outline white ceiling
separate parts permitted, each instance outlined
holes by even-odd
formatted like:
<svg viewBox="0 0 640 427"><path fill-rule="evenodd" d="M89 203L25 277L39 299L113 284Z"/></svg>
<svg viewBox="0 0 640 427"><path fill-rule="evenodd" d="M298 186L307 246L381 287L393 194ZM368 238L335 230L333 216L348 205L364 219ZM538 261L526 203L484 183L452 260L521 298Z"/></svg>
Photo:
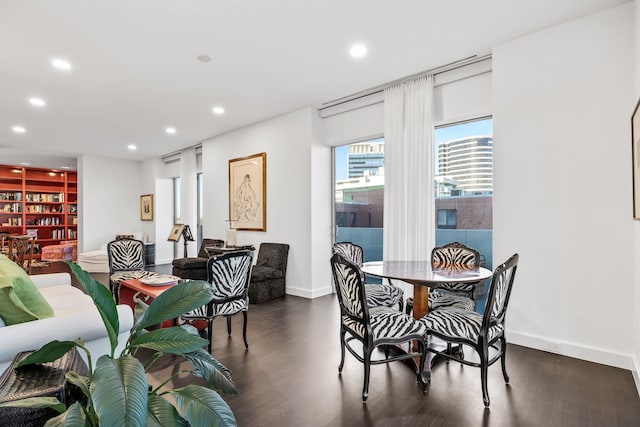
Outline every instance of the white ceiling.
<svg viewBox="0 0 640 427"><path fill-rule="evenodd" d="M235 129L309 105L316 105L469 56L491 53L491 47L523 35L629 1L625 0L465 0L450 1L418 0L193 0L0 0L0 163L16 163L31 159L34 166L60 167L82 154L141 160L169 153ZM351 59L348 52L353 42L364 42L369 48L368 56L359 60ZM49 65L53 56L68 59L74 67L70 72L60 72ZM49 105L38 110L27 102L32 95L44 98ZM210 109L219 104L227 110L223 116L214 116ZM16 135L10 128L19 124L28 132ZM166 126L175 126L179 132L170 136L163 131ZM207 63L197 60L198 55L209 55L213 60ZM127 150L128 143L140 147L135 153ZM66 157L51 161L51 154Z"/></svg>

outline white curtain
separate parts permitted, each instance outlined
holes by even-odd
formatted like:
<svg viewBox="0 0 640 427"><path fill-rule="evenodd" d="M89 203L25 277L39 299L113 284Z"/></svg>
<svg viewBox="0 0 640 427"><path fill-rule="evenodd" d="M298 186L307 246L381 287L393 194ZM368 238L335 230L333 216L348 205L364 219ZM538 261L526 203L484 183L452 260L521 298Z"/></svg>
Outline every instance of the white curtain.
<svg viewBox="0 0 640 427"><path fill-rule="evenodd" d="M403 82L385 89L385 167L383 260L429 260L431 250L435 243L434 159L432 110L433 90L433 76L429 75L414 80Z"/></svg>
<svg viewBox="0 0 640 427"><path fill-rule="evenodd" d="M180 155L180 190L181 194L180 207L180 214L182 223L188 225L192 233L194 239L197 239L197 161L195 148L189 148L182 151ZM198 249L195 241L188 243L188 255L193 257L197 256ZM179 244L178 257L182 257L183 253L184 243L181 238Z"/></svg>

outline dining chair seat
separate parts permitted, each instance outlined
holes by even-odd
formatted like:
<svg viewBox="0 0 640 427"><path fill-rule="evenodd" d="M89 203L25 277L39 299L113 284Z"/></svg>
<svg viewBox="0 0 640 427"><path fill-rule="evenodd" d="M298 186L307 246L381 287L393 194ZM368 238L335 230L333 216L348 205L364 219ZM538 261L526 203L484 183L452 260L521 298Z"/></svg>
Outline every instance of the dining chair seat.
<svg viewBox="0 0 640 427"><path fill-rule="evenodd" d="M376 346L378 341L386 341L400 339L404 340L406 335L426 335L426 326L419 321L412 319L408 319L406 314L389 307L378 307L370 311L370 323L372 330L372 335L374 346ZM364 338L365 335L364 326L361 322L354 321L350 316L343 315L342 320L343 324L356 333L359 337Z"/></svg>
<svg viewBox="0 0 640 427"><path fill-rule="evenodd" d="M471 311L475 311L475 301L472 299L458 293L454 293L438 289L429 290L428 303L429 310L456 309Z"/></svg>
<svg viewBox="0 0 640 427"><path fill-rule="evenodd" d="M455 339L477 342L479 336L483 319L483 315L475 312L463 309L449 309L447 310L439 310L433 311L423 318L424 325L431 331ZM503 324L494 324L488 330L488 337L489 341L502 334L504 330Z"/></svg>
<svg viewBox="0 0 640 427"><path fill-rule="evenodd" d="M130 271L125 271L117 272L109 276L109 279L114 282L120 282L126 280L138 279L148 277L153 277L158 275L157 273L149 271L141 270L132 270Z"/></svg>

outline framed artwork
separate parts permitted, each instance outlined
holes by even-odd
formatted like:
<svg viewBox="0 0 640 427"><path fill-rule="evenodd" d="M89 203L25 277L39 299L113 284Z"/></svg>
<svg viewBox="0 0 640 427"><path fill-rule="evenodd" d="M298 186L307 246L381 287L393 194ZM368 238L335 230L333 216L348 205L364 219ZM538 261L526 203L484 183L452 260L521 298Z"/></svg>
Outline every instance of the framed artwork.
<svg viewBox="0 0 640 427"><path fill-rule="evenodd" d="M183 224L175 224L172 228L169 235L168 240L169 241L177 242L180 238L183 232L184 226Z"/></svg>
<svg viewBox="0 0 640 427"><path fill-rule="evenodd" d="M640 105L640 101L638 101L631 118L632 132L632 165L633 187L633 220L640 220L640 113L639 109Z"/></svg>
<svg viewBox="0 0 640 427"><path fill-rule="evenodd" d="M232 228L240 230L261 231L266 231L266 153L263 152L245 157L228 160L229 186L229 218Z"/></svg>
<svg viewBox="0 0 640 427"><path fill-rule="evenodd" d="M153 221L154 217L154 213L153 211L154 207L153 200L153 194L148 194L140 196L140 216L142 221Z"/></svg>

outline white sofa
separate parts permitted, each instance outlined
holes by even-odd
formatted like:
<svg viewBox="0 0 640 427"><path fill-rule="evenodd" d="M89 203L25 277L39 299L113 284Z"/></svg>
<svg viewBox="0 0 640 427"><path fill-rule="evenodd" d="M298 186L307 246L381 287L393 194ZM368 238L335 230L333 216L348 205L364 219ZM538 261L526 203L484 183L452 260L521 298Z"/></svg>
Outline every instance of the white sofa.
<svg viewBox="0 0 640 427"><path fill-rule="evenodd" d="M44 297L54 310L54 317L7 326L0 327L0 374L4 371L18 352L37 349L54 339L61 340L73 340L80 338L85 342L85 346L90 350L93 363L102 355L110 353L110 343L105 327L98 311L90 297L79 289L71 285L71 276L67 273L55 273L30 276ZM124 348L129 332L133 325L133 314L131 308L126 305L118 305L119 325L118 347L116 351L116 356ZM79 348L79 352L86 361L86 353Z"/></svg>

